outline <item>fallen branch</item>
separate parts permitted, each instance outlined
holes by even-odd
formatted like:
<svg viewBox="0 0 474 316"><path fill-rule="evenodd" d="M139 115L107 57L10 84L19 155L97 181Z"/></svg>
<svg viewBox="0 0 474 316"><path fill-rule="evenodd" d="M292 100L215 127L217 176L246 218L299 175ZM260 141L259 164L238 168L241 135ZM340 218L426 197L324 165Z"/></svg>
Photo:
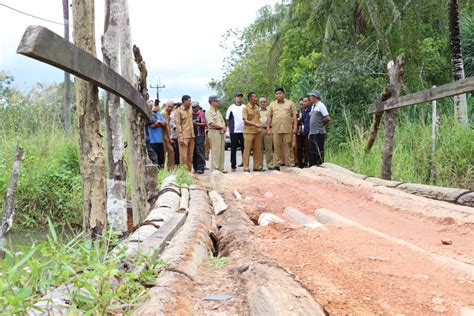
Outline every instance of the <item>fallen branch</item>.
<svg viewBox="0 0 474 316"><path fill-rule="evenodd" d="M366 146L365 151L368 152L370 151L376 139L380 124L384 112L380 112L373 114L373 119L370 130L368 141ZM389 84L387 84L384 88L383 92L380 96L380 102L386 101L388 99L392 96L393 91L394 87Z"/></svg>
<svg viewBox="0 0 474 316"><path fill-rule="evenodd" d="M6 237L7 233L11 230L15 213L14 197L16 192L20 169L21 161L23 155L23 151L17 142L17 144L13 164L9 187L7 191L4 215L0 231L0 247L4 247L6 243ZM4 252L0 250L0 260L5 256Z"/></svg>

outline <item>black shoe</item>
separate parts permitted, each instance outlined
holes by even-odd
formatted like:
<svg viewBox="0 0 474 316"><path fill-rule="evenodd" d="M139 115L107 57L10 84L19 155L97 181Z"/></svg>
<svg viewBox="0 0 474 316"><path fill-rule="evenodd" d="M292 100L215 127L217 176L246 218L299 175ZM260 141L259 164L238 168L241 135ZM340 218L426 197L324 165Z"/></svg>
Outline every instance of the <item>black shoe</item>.
<svg viewBox="0 0 474 316"><path fill-rule="evenodd" d="M204 172L204 170L200 170L196 171L198 174L203 174Z"/></svg>
<svg viewBox="0 0 474 316"><path fill-rule="evenodd" d="M280 171L280 167L279 166L275 166L274 168L273 166L273 170L278 171Z"/></svg>
<svg viewBox="0 0 474 316"><path fill-rule="evenodd" d="M233 171L231 172L236 172L237 169L235 168L230 169Z"/></svg>
<svg viewBox="0 0 474 316"><path fill-rule="evenodd" d="M225 170L222 171L223 174L227 174L228 172Z"/></svg>
<svg viewBox="0 0 474 316"><path fill-rule="evenodd" d="M208 167L204 167L204 170L209 170L209 168Z"/></svg>
<svg viewBox="0 0 474 316"><path fill-rule="evenodd" d="M261 172L265 170L261 169L255 169L252 171L257 172Z"/></svg>
<svg viewBox="0 0 474 316"><path fill-rule="evenodd" d="M250 169L245 169L242 171L246 172L250 172Z"/></svg>
<svg viewBox="0 0 474 316"><path fill-rule="evenodd" d="M242 162L239 166L238 164L238 167L243 167L243 163Z"/></svg>

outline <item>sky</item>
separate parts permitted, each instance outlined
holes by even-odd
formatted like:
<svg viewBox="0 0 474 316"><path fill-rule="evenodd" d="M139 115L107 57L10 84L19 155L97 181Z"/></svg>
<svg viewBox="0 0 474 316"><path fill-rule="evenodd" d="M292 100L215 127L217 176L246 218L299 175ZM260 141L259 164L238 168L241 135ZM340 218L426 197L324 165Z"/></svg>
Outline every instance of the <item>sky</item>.
<svg viewBox="0 0 474 316"><path fill-rule="evenodd" d="M208 106L207 97L214 93L207 85L213 78L217 79L222 76L223 59L226 53L220 46L224 33L229 29L236 28L240 29L250 24L255 18L258 9L267 4L273 5L277 0L135 0L129 2L130 17L132 32L132 42L140 48L148 69L148 83L152 85L166 85L160 92L160 100L163 102L169 99L176 101L180 100L183 94L188 94L195 100L199 101L204 108ZM16 54L16 49L27 26L32 25L42 25L62 36L64 35L64 26L36 19L13 11L5 7L6 5L42 18L63 23L62 0L0 0L0 69L15 77L15 87L28 91L32 85L38 82L45 84L62 81L64 76L61 70L24 56ZM103 31L104 11L104 0L95 0L97 57L101 60L100 37ZM149 89L150 98L156 98L156 89ZM72 42L72 20L71 23L70 37Z"/></svg>

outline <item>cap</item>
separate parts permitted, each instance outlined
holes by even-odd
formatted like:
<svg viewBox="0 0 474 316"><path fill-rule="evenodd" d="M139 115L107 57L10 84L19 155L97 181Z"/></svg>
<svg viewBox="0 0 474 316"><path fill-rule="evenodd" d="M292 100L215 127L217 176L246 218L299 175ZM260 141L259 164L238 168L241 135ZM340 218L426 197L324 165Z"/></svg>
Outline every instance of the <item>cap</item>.
<svg viewBox="0 0 474 316"><path fill-rule="evenodd" d="M213 96L209 96L209 102L214 101L220 101L219 97L216 95L211 95Z"/></svg>
<svg viewBox="0 0 474 316"><path fill-rule="evenodd" d="M239 97L237 96L243 97L243 93L239 92L235 94L235 97Z"/></svg>
<svg viewBox="0 0 474 316"><path fill-rule="evenodd" d="M314 90L310 92L307 94L310 96L318 97L317 98L321 100L321 95L319 91L318 90Z"/></svg>
<svg viewBox="0 0 474 316"><path fill-rule="evenodd" d="M193 101L191 105L193 107L198 107L199 106L199 102L197 101Z"/></svg>

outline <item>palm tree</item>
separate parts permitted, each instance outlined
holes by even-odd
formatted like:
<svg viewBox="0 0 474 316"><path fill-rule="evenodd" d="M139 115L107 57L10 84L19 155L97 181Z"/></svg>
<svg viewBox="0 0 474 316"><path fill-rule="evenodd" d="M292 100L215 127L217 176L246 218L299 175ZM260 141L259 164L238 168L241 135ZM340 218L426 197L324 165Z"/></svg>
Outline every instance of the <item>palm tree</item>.
<svg viewBox="0 0 474 316"><path fill-rule="evenodd" d="M448 12L450 39L450 46L452 59L451 60L453 75L455 81L460 80L465 78L463 62L461 50L461 42L459 22L459 0L450 0ZM468 125L467 109L466 94L454 96L454 107L455 115L459 122L464 125Z"/></svg>

